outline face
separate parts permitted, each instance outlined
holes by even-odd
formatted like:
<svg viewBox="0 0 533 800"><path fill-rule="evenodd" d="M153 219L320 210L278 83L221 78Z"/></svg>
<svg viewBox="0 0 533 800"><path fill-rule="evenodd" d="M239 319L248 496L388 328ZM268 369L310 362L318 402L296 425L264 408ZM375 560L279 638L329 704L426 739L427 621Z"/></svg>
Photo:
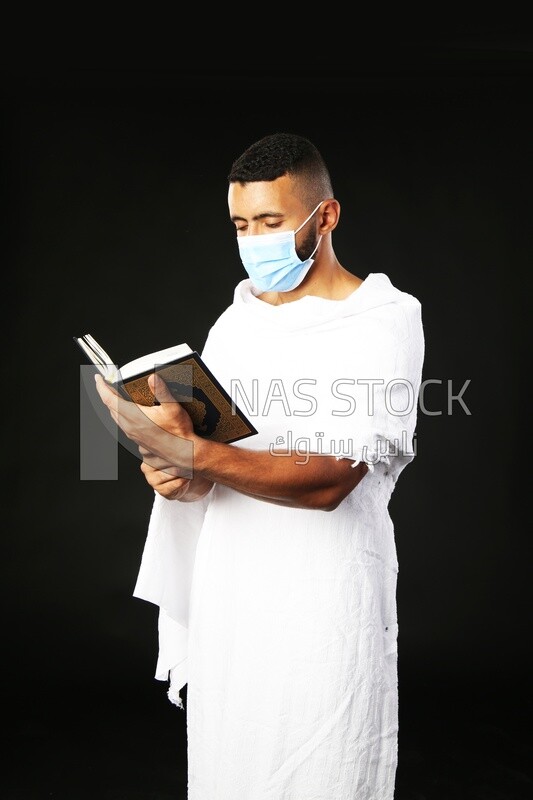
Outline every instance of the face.
<svg viewBox="0 0 533 800"><path fill-rule="evenodd" d="M294 180L286 175L273 181L267 182L252 182L243 186L235 182L229 185L228 200L230 217L236 228L238 236L266 234L276 232L296 230L304 221L309 214L309 209L303 203L296 192ZM316 246L318 238L316 216L313 216L296 235L296 252L301 260L308 259Z"/></svg>

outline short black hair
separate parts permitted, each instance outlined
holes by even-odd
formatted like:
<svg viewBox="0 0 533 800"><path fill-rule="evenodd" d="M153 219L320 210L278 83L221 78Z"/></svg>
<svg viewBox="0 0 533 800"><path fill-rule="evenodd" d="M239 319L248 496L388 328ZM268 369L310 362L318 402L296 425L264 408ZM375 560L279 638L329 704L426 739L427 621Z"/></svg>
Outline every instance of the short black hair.
<svg viewBox="0 0 533 800"><path fill-rule="evenodd" d="M250 146L233 162L228 178L229 183L245 183L263 181L273 181L282 176L288 175L299 180L305 202L312 206L327 198L333 197L333 190L329 171L321 154L317 148L308 138L295 134L279 132L265 136Z"/></svg>

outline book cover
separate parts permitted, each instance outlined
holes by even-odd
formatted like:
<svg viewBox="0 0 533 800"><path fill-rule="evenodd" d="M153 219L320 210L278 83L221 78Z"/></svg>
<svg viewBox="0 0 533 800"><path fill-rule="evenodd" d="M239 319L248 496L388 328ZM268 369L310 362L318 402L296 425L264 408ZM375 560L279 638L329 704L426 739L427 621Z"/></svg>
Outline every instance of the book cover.
<svg viewBox="0 0 533 800"><path fill-rule="evenodd" d="M125 397L140 405L152 406L156 400L148 385L148 376L156 371L165 382L176 401L181 403L191 417L196 434L214 441L229 443L257 434L257 430L203 361L199 353L183 345L145 356L130 363L147 366L150 362L150 367L132 373L128 363L116 373L109 357L90 335L73 338L84 353L110 383ZM183 352L184 349L189 352L176 358L171 357L172 352ZM172 358L166 364L164 356Z"/></svg>

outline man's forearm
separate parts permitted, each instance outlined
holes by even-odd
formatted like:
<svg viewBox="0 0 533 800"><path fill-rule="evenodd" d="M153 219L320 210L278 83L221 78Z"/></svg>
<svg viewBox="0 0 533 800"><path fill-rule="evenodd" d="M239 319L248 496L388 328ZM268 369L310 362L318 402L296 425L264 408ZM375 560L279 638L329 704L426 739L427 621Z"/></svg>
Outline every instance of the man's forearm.
<svg viewBox="0 0 533 800"><path fill-rule="evenodd" d="M367 466L361 463L354 468L349 460L338 460L333 456L310 454L303 462L301 454L294 453L290 455L265 451L255 451L194 437L194 477L222 484L251 496L294 507L333 510L366 474Z"/></svg>

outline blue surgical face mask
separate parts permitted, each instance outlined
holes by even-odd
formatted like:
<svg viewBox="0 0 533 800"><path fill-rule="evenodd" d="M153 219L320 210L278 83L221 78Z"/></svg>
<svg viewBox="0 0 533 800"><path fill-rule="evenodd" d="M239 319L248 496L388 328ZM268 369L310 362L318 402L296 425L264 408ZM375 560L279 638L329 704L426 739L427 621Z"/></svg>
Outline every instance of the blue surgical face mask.
<svg viewBox="0 0 533 800"><path fill-rule="evenodd" d="M261 292L273 291L280 292L290 291L298 286L303 280L314 262L314 256L318 248L322 236L320 236L316 246L308 260L301 261L296 252L295 236L314 215L323 201L321 201L301 225L294 231L285 231L269 234L248 235L238 236L237 241L242 262L254 286Z"/></svg>

